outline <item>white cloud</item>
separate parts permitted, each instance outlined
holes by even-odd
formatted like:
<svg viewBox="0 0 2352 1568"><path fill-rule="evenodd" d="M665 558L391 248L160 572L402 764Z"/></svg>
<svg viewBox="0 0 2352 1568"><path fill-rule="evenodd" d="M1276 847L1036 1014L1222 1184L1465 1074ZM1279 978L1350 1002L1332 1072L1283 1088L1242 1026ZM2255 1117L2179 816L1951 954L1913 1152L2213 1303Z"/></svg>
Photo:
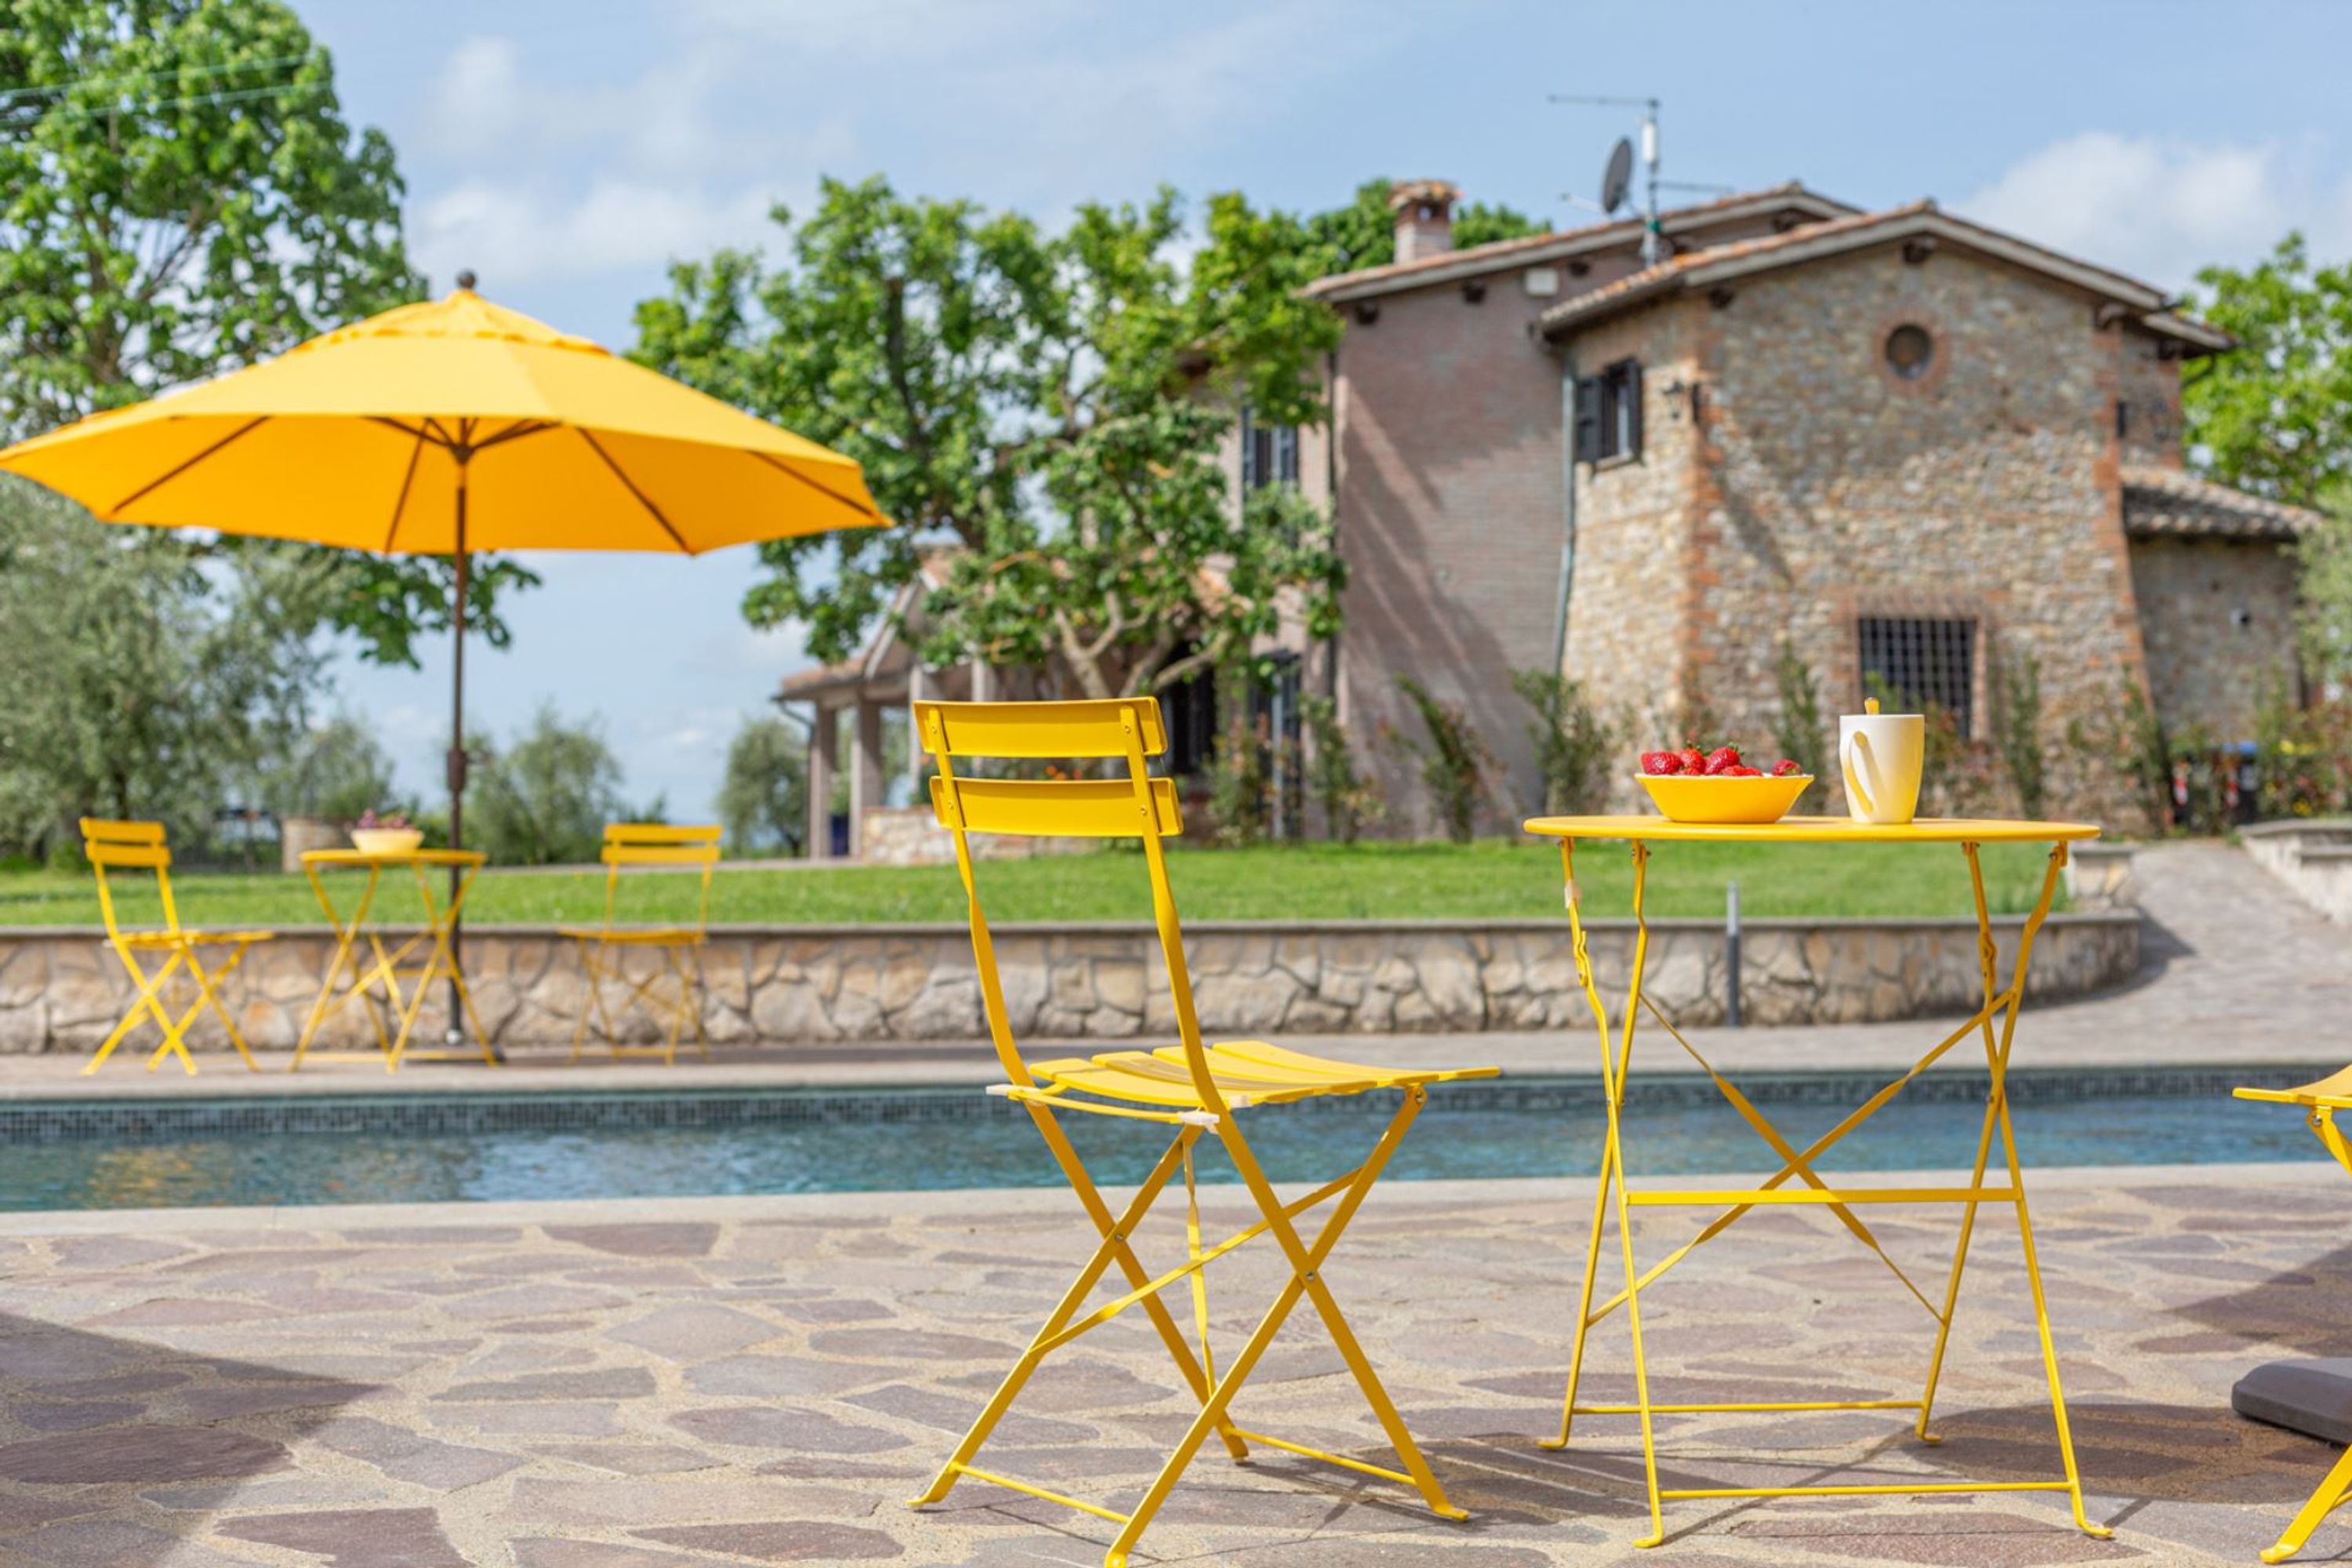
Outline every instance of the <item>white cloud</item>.
<svg viewBox="0 0 2352 1568"><path fill-rule="evenodd" d="M2207 143L2093 131L2056 142L2021 160L1956 208L1969 216L2175 290L2187 287L2199 268L2211 263L2242 264L2266 254L2290 228L2303 228L2323 255L2340 255L2352 246L2352 180L2315 169L2310 159L2279 144Z"/></svg>
<svg viewBox="0 0 2352 1568"><path fill-rule="evenodd" d="M700 257L717 247L757 245L766 237L772 194L760 188L718 193L635 180L602 177L572 202L551 201L528 185L468 181L425 201L414 213L414 248L427 275L445 278L463 267L473 268L504 286L517 280L660 267L674 259Z"/></svg>

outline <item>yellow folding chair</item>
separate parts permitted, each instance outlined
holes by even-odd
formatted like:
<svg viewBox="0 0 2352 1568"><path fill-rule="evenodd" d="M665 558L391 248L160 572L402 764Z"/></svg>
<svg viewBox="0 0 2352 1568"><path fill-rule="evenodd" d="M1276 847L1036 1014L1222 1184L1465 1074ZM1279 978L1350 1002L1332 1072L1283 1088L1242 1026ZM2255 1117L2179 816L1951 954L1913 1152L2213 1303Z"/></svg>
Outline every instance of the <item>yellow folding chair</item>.
<svg viewBox="0 0 2352 1568"><path fill-rule="evenodd" d="M1468 1517L1450 1503L1358 1343L1324 1276L1332 1250L1425 1101L1430 1083L1493 1075L1497 1069L1409 1071L1316 1058L1255 1040L1203 1044L1160 841L1181 831L1171 782L1149 776L1146 759L1166 750L1165 728L1154 699L1027 703L915 703L916 726L940 769L930 786L937 818L952 834L990 1031L1009 1082L990 1089L1027 1110L1099 1237L1089 1258L915 1507L941 1501L961 1478L988 1482L1102 1518L1119 1527L1105 1559L1108 1568L1124 1568L1136 1543L1202 1443L1213 1431L1238 1462L1254 1443L1414 1487L1432 1511L1453 1521ZM1087 837L1140 837L1181 1044L1029 1063L1014 1043L988 926L975 886L970 833ZM1136 1304L1142 1307L1201 1408L1132 1512L1125 1513L975 1467L973 1458L1045 1357ZM1237 1427L1228 1407L1302 1295L1311 1301L1404 1468L1402 1472ZM1401 1089L1401 1104L1367 1157L1356 1169L1287 1204L1277 1196L1244 1135L1238 1112L1252 1108L1376 1089ZM1222 1373L1209 1342L1206 1264L1269 1232L1288 1263L1287 1280ZM1115 1215L1077 1157L1059 1119L1069 1112L1171 1127L1173 1137L1127 1206ZM1204 1133L1221 1139L1262 1218L1234 1236L1202 1247L1192 1156ZM1181 1168L1187 1194L1187 1263L1154 1276L1139 1261L1131 1242L1150 1209ZM959 767L974 758L1108 760L1115 777L1035 781L961 776ZM1200 1352L1197 1358L1160 1295L1189 1280ZM1089 1313L1089 1294L1114 1264L1130 1289ZM1298 1217L1336 1198L1319 1230L1302 1234Z"/></svg>
<svg viewBox="0 0 2352 1568"><path fill-rule="evenodd" d="M2332 1156L2352 1174L2352 1136L2336 1123L2335 1113L2352 1110L2352 1066L2333 1075L2300 1088L2285 1089L2237 1089L2234 1092L2239 1099L2295 1105L2305 1108L2310 1126ZM2260 1554L2264 1562L2273 1563L2286 1561L2301 1550L2318 1525L2333 1510L2352 1501L2352 1447L2348 1447L2278 1541Z"/></svg>
<svg viewBox="0 0 2352 1568"><path fill-rule="evenodd" d="M260 931L209 931L185 930L179 921L169 870L172 858L162 823L82 818L80 824L85 853L95 872L101 912L109 943L138 988L139 995L83 1070L83 1077L96 1073L127 1035L143 1020L152 1020L164 1037L146 1065L151 1071L168 1055L176 1055L187 1074L197 1070L184 1035L201 1009L209 1005L249 1070L259 1070L247 1045L215 987L237 967L252 944L272 939L274 933ZM156 877L164 924L162 930L125 930L119 921L109 874L118 870L152 870ZM184 968L198 994L175 1018L162 1000L165 986ZM228 948L227 959L208 972L199 956L201 949ZM139 953L163 954L164 962L152 975L144 970Z"/></svg>
<svg viewBox="0 0 2352 1568"><path fill-rule="evenodd" d="M690 1021L699 1050L709 1058L709 1043L702 1018L698 950L706 939L712 872L719 855L720 826L614 824L606 826L601 858L607 868L607 893L602 926L560 928L560 934L578 942L589 988L576 1026L571 1061L581 1058L592 1011L613 1057L659 1056L673 1065L683 1029ZM692 926L623 926L615 923L618 889L625 868L699 866L698 911ZM668 1023L666 1045L645 1047L624 1046L614 1026L614 1016L635 1005ZM658 960L649 971L635 975L628 973L627 953L650 951ZM607 980L628 989L618 1007L608 1011L604 997Z"/></svg>

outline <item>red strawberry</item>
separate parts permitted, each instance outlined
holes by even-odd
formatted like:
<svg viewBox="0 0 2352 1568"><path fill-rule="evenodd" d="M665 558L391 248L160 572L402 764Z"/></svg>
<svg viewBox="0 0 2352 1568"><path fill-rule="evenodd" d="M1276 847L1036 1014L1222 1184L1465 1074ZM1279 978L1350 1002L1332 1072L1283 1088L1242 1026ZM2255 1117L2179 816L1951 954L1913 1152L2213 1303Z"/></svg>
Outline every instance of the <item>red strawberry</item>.
<svg viewBox="0 0 2352 1568"><path fill-rule="evenodd" d="M1802 771L1798 763L1791 760L1782 759L1771 769L1774 776L1792 776L1800 774Z"/></svg>
<svg viewBox="0 0 2352 1568"><path fill-rule="evenodd" d="M1723 770L1720 776L1744 778L1763 776L1761 770L1743 764L1735 764Z"/></svg>
<svg viewBox="0 0 2352 1568"><path fill-rule="evenodd" d="M1680 773L1682 764L1678 754L1670 751L1653 751L1640 753L1640 769L1645 775L1669 775Z"/></svg>
<svg viewBox="0 0 2352 1568"><path fill-rule="evenodd" d="M1686 774L1696 775L1704 774L1707 768L1707 758L1695 743L1688 743L1678 753L1682 772Z"/></svg>
<svg viewBox="0 0 2352 1568"><path fill-rule="evenodd" d="M1711 775L1719 775L1741 765L1740 753L1736 746L1725 745L1709 754L1705 760L1705 771Z"/></svg>

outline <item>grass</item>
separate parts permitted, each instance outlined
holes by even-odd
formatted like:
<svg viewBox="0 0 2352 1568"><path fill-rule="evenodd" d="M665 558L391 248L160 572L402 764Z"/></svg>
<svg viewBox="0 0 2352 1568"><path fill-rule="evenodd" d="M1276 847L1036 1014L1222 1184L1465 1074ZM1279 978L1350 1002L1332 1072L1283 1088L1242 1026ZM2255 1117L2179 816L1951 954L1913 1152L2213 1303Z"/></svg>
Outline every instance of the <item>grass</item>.
<svg viewBox="0 0 2352 1568"><path fill-rule="evenodd" d="M1298 845L1244 850L1184 850L1170 858L1179 910L1188 920L1545 919L1561 908L1558 852L1549 845L1496 840L1465 847L1435 844ZM1764 846L1696 844L1658 846L1649 865L1648 902L1652 915L1719 917L1727 881L1738 881L1747 916L1959 917L1971 909L1964 858L1953 846ZM722 870L714 881L711 918L717 922L838 924L961 921L964 902L953 867ZM982 889L993 921L1142 921L1150 916L1140 853L1127 849L981 866ZM286 927L320 923L320 912L304 878L191 872L173 880L183 920L193 925ZM487 872L477 884L467 912L478 922L549 923L598 921L604 898L602 872L520 871ZM0 871L0 927L98 922L94 881L87 872ZM2037 894L2046 851L2033 845L1990 845L1982 851L1989 898L1996 912L2022 912ZM1621 845L1591 845L1577 857L1589 911L1599 917L1625 913L1630 895L1630 858ZM646 874L623 882L623 920L666 921L691 917L696 889L691 877ZM161 920L152 883L122 874L116 884L122 918L138 924ZM415 895L388 874L377 915L393 922L416 917ZM356 896L358 878L340 877L329 887Z"/></svg>

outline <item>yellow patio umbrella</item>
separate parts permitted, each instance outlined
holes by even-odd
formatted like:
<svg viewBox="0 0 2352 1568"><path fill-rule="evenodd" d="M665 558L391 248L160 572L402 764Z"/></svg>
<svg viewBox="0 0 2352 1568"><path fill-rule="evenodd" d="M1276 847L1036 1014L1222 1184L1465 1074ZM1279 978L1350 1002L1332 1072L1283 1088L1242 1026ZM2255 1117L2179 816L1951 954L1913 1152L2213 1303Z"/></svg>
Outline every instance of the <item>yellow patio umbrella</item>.
<svg viewBox="0 0 2352 1568"><path fill-rule="evenodd" d="M733 544L850 528L887 527L854 460L479 296L463 272L446 299L398 308L304 343L276 359L127 408L91 416L0 451L0 467L73 498L102 520L294 540L374 552L452 555L456 569L452 742L448 761L453 845L462 838L464 637L469 554L488 550L631 551L695 554Z"/></svg>
<svg viewBox="0 0 2352 1568"><path fill-rule="evenodd" d="M378 552L452 555L457 563L457 724L453 731L452 788L462 786L462 651L468 554L489 550L630 551L695 554L733 544L843 529L884 526L856 461L476 294L467 273L443 300L401 307L304 343L274 360L119 411L94 416L0 451L0 467L70 496L103 521L208 529Z"/></svg>

